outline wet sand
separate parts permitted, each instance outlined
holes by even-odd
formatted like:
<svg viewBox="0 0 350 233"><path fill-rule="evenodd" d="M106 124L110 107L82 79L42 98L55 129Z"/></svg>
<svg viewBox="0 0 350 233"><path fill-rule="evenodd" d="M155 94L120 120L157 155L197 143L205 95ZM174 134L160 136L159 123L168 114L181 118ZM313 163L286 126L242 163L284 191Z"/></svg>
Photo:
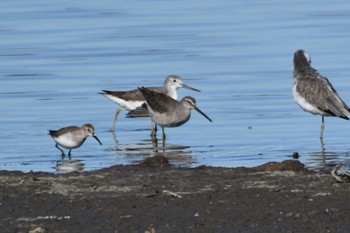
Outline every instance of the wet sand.
<svg viewBox="0 0 350 233"><path fill-rule="evenodd" d="M165 158L156 158L139 165L116 166L98 171L66 174L28 173L0 171L1 192L0 211L1 218L0 222L1 232L143 232L151 233L160 232L311 232L350 232L349 211L350 183L336 183L329 173L321 174L304 168L304 165L295 160L288 160L281 163L269 163L255 168L217 168L213 167L181 168L169 167Z"/></svg>

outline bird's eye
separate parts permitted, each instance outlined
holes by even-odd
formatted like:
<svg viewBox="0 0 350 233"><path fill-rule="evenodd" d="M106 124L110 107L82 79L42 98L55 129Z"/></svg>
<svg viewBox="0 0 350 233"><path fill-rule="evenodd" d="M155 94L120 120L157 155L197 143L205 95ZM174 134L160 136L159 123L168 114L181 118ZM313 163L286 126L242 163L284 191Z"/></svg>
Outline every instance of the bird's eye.
<svg viewBox="0 0 350 233"><path fill-rule="evenodd" d="M175 78L173 81L173 82L177 82Z"/></svg>

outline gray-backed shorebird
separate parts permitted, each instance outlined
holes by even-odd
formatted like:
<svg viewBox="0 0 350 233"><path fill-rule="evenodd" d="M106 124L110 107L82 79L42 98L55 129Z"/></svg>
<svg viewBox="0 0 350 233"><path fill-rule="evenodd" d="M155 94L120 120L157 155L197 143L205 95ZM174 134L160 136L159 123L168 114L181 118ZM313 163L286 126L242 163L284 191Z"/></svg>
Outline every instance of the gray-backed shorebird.
<svg viewBox="0 0 350 233"><path fill-rule="evenodd" d="M66 157L64 151L60 148L57 146L59 145L69 150L68 155L70 159L71 155L71 150L80 147L85 141L88 136L92 136L93 137L98 141L101 146L102 144L95 134L95 130L92 124L84 124L82 127L72 126L65 127L58 130L49 130L49 133L56 143L55 147L59 149L62 153L62 158Z"/></svg>
<svg viewBox="0 0 350 233"><path fill-rule="evenodd" d="M190 118L192 108L201 114L211 122L213 121L197 107L195 99L192 97L187 96L183 98L180 102L162 93L156 92L151 90L143 87L139 88L146 100L147 108L150 116L153 122L158 125L162 128L162 138L164 143L166 136L164 130L165 127L177 127L182 125L187 122ZM155 130L153 130L152 135L155 139Z"/></svg>
<svg viewBox="0 0 350 233"><path fill-rule="evenodd" d="M319 74L315 69L311 67L311 58L309 54L302 50L297 50L294 55L294 72L293 95L295 100L303 110L309 113L322 116L322 120L320 136L321 140L323 138L324 124L324 116L331 116L338 117L349 120L350 116L350 110L346 103L341 99L332 85L327 78Z"/></svg>
<svg viewBox="0 0 350 233"><path fill-rule="evenodd" d="M112 127L112 131L114 131L116 123L118 116L121 111L126 110L130 111L142 106L145 101L144 97L141 92L137 89L129 91L113 91L103 90L102 89L103 93L99 93L121 106L117 110L115 116ZM169 96L174 99L177 99L177 90L180 88L184 88L195 91L200 92L199 90L191 87L184 84L182 79L176 75L169 75L165 80L162 87L149 87L149 89L158 92L163 93ZM145 111L140 111L143 112Z"/></svg>

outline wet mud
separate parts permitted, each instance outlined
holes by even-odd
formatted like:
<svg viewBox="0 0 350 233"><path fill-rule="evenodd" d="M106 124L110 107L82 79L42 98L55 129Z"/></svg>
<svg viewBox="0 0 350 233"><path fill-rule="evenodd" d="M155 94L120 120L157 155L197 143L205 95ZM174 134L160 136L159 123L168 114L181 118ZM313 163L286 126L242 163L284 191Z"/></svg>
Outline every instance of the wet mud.
<svg viewBox="0 0 350 233"><path fill-rule="evenodd" d="M281 163L269 163L253 168L218 168L214 167L182 168L172 168L164 158L157 158L138 165L116 166L92 172L77 172L68 174L30 173L0 171L0 222L1 232L29 232L33 233L46 232L135 232L149 233L164 232L315 232L350 232L349 211L350 183L337 183L329 173L321 174L307 169L298 160L288 160Z"/></svg>

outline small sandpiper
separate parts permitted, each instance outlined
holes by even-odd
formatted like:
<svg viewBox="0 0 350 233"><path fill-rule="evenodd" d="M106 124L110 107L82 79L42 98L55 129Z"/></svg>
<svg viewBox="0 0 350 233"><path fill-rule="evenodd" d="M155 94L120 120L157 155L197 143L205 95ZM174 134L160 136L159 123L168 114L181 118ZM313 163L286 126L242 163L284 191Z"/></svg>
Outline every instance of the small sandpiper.
<svg viewBox="0 0 350 233"><path fill-rule="evenodd" d="M158 125L162 128L162 138L164 143L166 136L164 130L165 127L177 127L182 125L187 122L190 118L192 108L201 114L211 122L213 121L196 106L196 102L194 98L189 96L184 97L180 102L162 93L156 92L147 88L141 87L143 88L139 88L146 100L147 108L150 116L153 122ZM156 131L153 130L151 136L155 138Z"/></svg>
<svg viewBox="0 0 350 233"><path fill-rule="evenodd" d="M129 111L134 110L140 107L144 104L145 100L141 92L137 89L129 91L114 91L102 90L103 93L99 93L121 106L117 110L115 116L112 127L112 131L114 132L117 119L120 112L124 110L128 110ZM200 92L200 90L191 87L184 84L182 79L176 75L169 75L164 82L163 87L149 87L151 90L166 94L167 95L174 99L177 99L177 90L180 88L184 88L195 91ZM144 112L141 108L141 112L140 117L143 113L144 116Z"/></svg>
<svg viewBox="0 0 350 233"><path fill-rule="evenodd" d="M311 58L309 54L302 50L297 50L294 55L294 72L293 95L295 100L301 108L305 111L315 115L322 115L322 120L320 138L323 139L324 123L324 116L330 116L338 117L349 120L350 116L350 108L346 104L339 96L327 78L319 74L315 69L311 67Z"/></svg>
<svg viewBox="0 0 350 233"><path fill-rule="evenodd" d="M85 141L88 136L92 136L93 137L98 141L101 146L102 144L95 134L95 130L92 124L84 124L82 127L72 126L62 128L58 130L49 130L49 133L56 143L55 147L59 149L62 153L62 160L65 156L65 155L64 151L57 145L59 145L69 150L68 155L70 159L71 157L71 150L80 147Z"/></svg>

